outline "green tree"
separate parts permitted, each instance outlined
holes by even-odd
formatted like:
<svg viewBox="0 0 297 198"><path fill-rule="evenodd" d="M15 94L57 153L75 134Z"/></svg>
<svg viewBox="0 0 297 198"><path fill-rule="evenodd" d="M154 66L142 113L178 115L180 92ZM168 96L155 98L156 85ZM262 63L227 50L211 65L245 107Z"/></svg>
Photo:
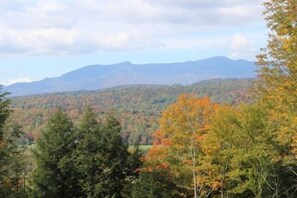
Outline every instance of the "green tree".
<svg viewBox="0 0 297 198"><path fill-rule="evenodd" d="M36 143L36 148L34 151L36 163L37 167L33 174L33 181L35 188L35 196L40 197L78 197L81 193L78 184L75 171L71 161L71 155L72 151L75 147L74 130L73 123L61 109L58 109L49 120L45 128Z"/></svg>
<svg viewBox="0 0 297 198"><path fill-rule="evenodd" d="M131 186L131 182L135 179L137 175L135 171L140 167L139 150L135 150L134 153L128 153L128 145L123 143L121 135L121 126L118 120L112 116L108 116L104 125L102 129L102 143L104 143L104 152L106 157L105 162L106 167L104 172L102 177L106 178L102 184L102 186L105 186L107 195L112 195L115 197L121 197L125 195L129 196L130 190L124 187ZM126 192L123 192L125 188Z"/></svg>
<svg viewBox="0 0 297 198"><path fill-rule="evenodd" d="M96 117L93 111L89 107L84 113L77 130L77 147L73 154L73 158L75 166L79 175L80 186L87 197L119 197L129 196L130 190L127 188L137 175L135 171L140 165L138 152L130 154L128 151L128 145L124 144L120 135L121 129L120 123L114 117L107 117L106 122L100 124L96 121Z"/></svg>
<svg viewBox="0 0 297 198"><path fill-rule="evenodd" d="M1 141L4 137L4 127L5 123L8 118L10 112L9 107L10 102L6 97L8 93L1 93L0 96L0 135Z"/></svg>
<svg viewBox="0 0 297 198"><path fill-rule="evenodd" d="M151 171L147 172L148 171L141 172L139 178L134 182L133 189L131 197L134 198L154 198L158 197L167 198L174 198L183 197L181 189L178 188L169 175L168 171L164 170L153 170L155 171Z"/></svg>
<svg viewBox="0 0 297 198"><path fill-rule="evenodd" d="M21 130L19 126L15 123L9 119L10 110L9 107L10 101L6 97L8 93L1 93L0 96L0 195L3 197L26 197L27 194L25 190L25 166L22 155L22 149L18 147L17 142L21 135Z"/></svg>
<svg viewBox="0 0 297 198"><path fill-rule="evenodd" d="M98 197L101 189L96 189L97 184L100 183L100 176L103 171L102 165L103 165L102 161L103 157L102 153L103 147L100 142L101 136L100 126L96 119L96 116L93 111L88 107L84 112L80 122L77 128L75 133L76 138L76 142L77 148L73 151L72 156L73 162L78 174L77 175L79 182L79 184L82 189L85 196L92 197Z"/></svg>

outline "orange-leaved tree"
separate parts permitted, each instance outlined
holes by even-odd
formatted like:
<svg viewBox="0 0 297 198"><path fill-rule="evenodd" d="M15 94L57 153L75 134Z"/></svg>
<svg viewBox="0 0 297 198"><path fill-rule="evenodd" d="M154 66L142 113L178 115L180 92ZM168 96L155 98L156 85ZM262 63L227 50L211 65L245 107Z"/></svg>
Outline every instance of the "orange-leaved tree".
<svg viewBox="0 0 297 198"><path fill-rule="evenodd" d="M185 189L192 190L194 197L198 197L200 195L210 193L211 189L206 184L203 174L204 174L199 167L201 164L200 160L203 155L201 144L210 128L209 121L211 116L214 112L218 105L211 102L209 97L198 98L192 95L187 94L183 94L178 97L176 102L168 106L163 113L159 123L160 125L158 130L154 135L154 144L146 156L146 163L154 167L150 168L167 168L175 180L177 185Z"/></svg>

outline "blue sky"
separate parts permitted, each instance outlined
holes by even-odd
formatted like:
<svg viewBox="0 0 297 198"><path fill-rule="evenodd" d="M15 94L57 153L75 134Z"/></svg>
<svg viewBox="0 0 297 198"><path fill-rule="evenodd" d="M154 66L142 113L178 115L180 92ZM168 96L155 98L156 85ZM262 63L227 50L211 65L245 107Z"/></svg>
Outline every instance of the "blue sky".
<svg viewBox="0 0 297 198"><path fill-rule="evenodd" d="M216 56L226 56L233 59L242 59L255 60L255 55L259 53L259 49L265 47L267 38L267 31L262 14L263 8L261 0L151 0L24 0L0 0L0 84L6 85L17 82L23 82L39 80L48 77L58 76L64 73L86 65L95 64L109 64L127 61L134 63L175 62L194 60Z"/></svg>

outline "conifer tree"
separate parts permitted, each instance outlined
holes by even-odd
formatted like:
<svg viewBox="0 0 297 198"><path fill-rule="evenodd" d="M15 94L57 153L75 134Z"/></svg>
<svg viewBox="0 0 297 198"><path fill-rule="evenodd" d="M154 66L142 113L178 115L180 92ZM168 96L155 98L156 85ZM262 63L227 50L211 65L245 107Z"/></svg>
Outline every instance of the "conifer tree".
<svg viewBox="0 0 297 198"><path fill-rule="evenodd" d="M128 145L124 144L120 135L121 129L120 123L114 117L108 117L105 124L100 124L96 121L96 117L93 111L89 108L85 111L77 130L77 147L73 154L73 158L79 177L80 184L86 197L119 197L129 196L131 190L125 187L132 181L135 174L135 169L139 167L140 163L136 153L132 154L128 153Z"/></svg>
<svg viewBox="0 0 297 198"><path fill-rule="evenodd" d="M103 183L104 188L106 188L106 193L115 197L123 197L124 193L123 191L126 185L130 185L129 184L133 178L134 172L139 167L137 163L140 160L132 157L134 156L138 157L139 156L137 152L130 154L128 151L128 145L124 144L120 133L121 131L121 126L118 120L111 116L108 116L104 125L102 129L102 144L105 144L104 149L105 149L106 157L105 161L108 171L104 171L103 177L107 179Z"/></svg>
<svg viewBox="0 0 297 198"><path fill-rule="evenodd" d="M4 126L6 121L8 117L10 112L9 107L9 103L10 103L8 99L6 97L8 93L1 93L0 96L0 140L2 140L4 135Z"/></svg>
<svg viewBox="0 0 297 198"><path fill-rule="evenodd" d="M9 105L10 101L6 97L8 93L1 93L0 96L0 193L1 197L26 197L25 185L24 182L25 172L25 168L23 160L21 153L21 149L18 148L17 141L21 135L21 131L20 126L8 120L10 112Z"/></svg>
<svg viewBox="0 0 297 198"><path fill-rule="evenodd" d="M72 156L75 168L77 171L77 175L79 182L79 184L82 190L84 195L88 197L94 197L99 196L98 193L101 190L96 189L97 184L100 183L100 176L103 171L102 164L102 147L100 143L101 136L100 131L100 126L96 119L94 112L88 107L84 112L80 122L76 130L76 144L77 146L75 150L73 151Z"/></svg>
<svg viewBox="0 0 297 198"><path fill-rule="evenodd" d="M155 171L147 172L141 172L138 179L134 182L132 194L131 198L153 198L157 197L168 198L174 198L183 197L181 191L176 185L173 181L171 177L169 176L168 171L162 170L153 170Z"/></svg>
<svg viewBox="0 0 297 198"><path fill-rule="evenodd" d="M60 108L54 114L49 120L45 128L36 143L35 155L36 163L37 167L33 174L33 182L35 186L35 196L40 197L59 197L63 198L68 197L78 197L80 194L80 190L71 160L71 155L72 151L75 147L73 124L66 114L64 114Z"/></svg>

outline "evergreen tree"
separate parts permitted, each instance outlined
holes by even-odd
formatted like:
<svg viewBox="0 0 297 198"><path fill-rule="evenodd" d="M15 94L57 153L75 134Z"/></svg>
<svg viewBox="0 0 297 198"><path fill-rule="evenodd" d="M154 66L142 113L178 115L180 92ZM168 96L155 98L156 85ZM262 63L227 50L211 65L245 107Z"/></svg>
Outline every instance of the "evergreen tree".
<svg viewBox="0 0 297 198"><path fill-rule="evenodd" d="M132 179L135 174L134 170L140 166L139 158L136 158L137 153L131 154L128 151L128 145L124 144L120 135L121 129L120 123L114 117L108 117L106 123L100 125L96 120L96 116L89 107L85 112L77 130L77 135L78 139L77 148L73 153L73 157L77 171L78 171L81 188L87 197L123 197L130 194L125 191L127 183L131 182Z"/></svg>
<svg viewBox="0 0 297 198"><path fill-rule="evenodd" d="M21 135L20 127L11 121L8 120L10 112L9 107L10 102L6 97L8 93L2 93L0 96L0 193L1 197L26 197L25 185L24 180L25 175L23 159L21 154L21 150L22 149L18 148L17 141Z"/></svg>
<svg viewBox="0 0 297 198"><path fill-rule="evenodd" d="M98 197L98 191L95 184L100 183L100 176L103 171L102 164L102 160L103 158L101 150L102 150L102 146L100 142L100 126L96 119L94 112L89 108L87 108L84 113L80 122L76 130L76 144L77 146L75 150L73 151L72 156L75 168L77 171L77 177L79 181L79 184L85 196L90 197Z"/></svg>
<svg viewBox="0 0 297 198"><path fill-rule="evenodd" d="M64 114L60 108L55 113L49 120L45 128L36 143L35 155L36 163L37 167L33 174L33 182L35 186L35 196L40 197L59 197L63 198L68 197L80 197L80 189L77 184L77 180L71 160L71 155L72 151L75 147L73 124L66 114Z"/></svg>
<svg viewBox="0 0 297 198"><path fill-rule="evenodd" d="M3 140L4 136L4 126L6 121L8 117L10 112L9 107L10 102L6 97L8 93L3 93L1 94L0 95L0 140Z"/></svg>
<svg viewBox="0 0 297 198"><path fill-rule="evenodd" d="M132 198L154 198L158 197L167 198L173 198L184 197L182 192L180 188L178 188L169 175L167 171L155 170L154 171L148 172L141 172L138 179L134 182L132 193Z"/></svg>
<svg viewBox="0 0 297 198"><path fill-rule="evenodd" d="M104 148L106 155L105 161L106 165L105 169L109 171L104 171L103 176L105 179L102 184L106 195L111 195L114 197L123 197L124 193L123 191L126 185L128 185L131 180L135 170L140 166L139 162L137 165L138 158L134 158L134 156L139 157L138 152L131 154L128 151L128 145L124 144L120 134L121 130L121 126L118 120L111 116L108 116L106 122L102 129L102 144L105 144Z"/></svg>

